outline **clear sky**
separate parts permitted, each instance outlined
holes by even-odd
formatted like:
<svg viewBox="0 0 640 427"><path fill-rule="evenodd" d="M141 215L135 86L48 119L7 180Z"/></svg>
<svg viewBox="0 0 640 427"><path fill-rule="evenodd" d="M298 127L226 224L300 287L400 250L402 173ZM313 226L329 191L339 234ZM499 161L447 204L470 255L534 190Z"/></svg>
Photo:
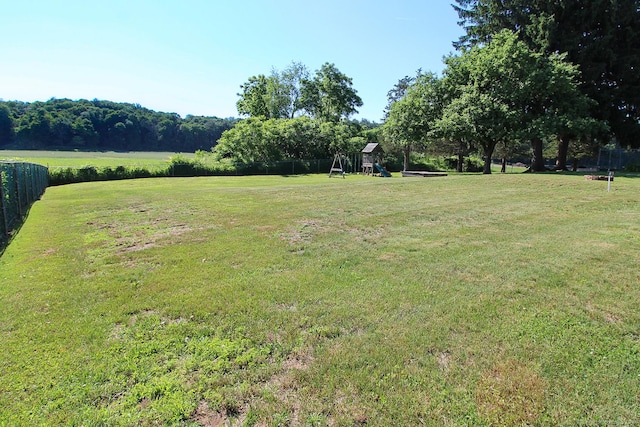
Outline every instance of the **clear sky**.
<svg viewBox="0 0 640 427"><path fill-rule="evenodd" d="M158 111L224 117L237 117L236 103L240 85L252 76L286 68L292 61L301 62L313 73L325 62L334 63L339 70L353 79L353 84L364 104L355 117L380 122L386 102L386 94L401 77L414 74L418 68L440 74L443 67L442 58L453 51L452 43L464 32L457 24L457 15L447 0L110 0L0 0L0 99L33 102L52 98L97 99L134 103Z"/></svg>

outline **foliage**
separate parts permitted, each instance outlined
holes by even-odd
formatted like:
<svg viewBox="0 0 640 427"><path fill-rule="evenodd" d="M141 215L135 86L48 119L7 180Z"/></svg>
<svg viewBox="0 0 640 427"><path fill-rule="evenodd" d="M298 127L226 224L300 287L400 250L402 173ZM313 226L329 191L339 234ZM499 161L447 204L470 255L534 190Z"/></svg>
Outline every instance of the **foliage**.
<svg viewBox="0 0 640 427"><path fill-rule="evenodd" d="M144 108L139 105L95 100L91 101L85 100L52 99L45 102L26 103L15 101L0 102L0 147L19 149L67 149L138 151L153 151L194 152L199 149L208 150L214 146L224 130L231 128L235 123L236 119L222 119L215 117L188 116L184 119L176 114L157 112ZM11 124L7 124L7 111Z"/></svg>
<svg viewBox="0 0 640 427"><path fill-rule="evenodd" d="M366 137L361 136L361 126L356 122L337 122L316 120L305 116L289 119L265 119L261 117L251 117L240 122L232 129L225 131L214 150L215 157L219 160L226 159L241 163L270 162L292 159L320 159L331 157L335 152L348 153L359 152L366 144Z"/></svg>
<svg viewBox="0 0 640 427"><path fill-rule="evenodd" d="M597 129L597 123L588 117L589 100L577 91L577 68L566 62L562 55L553 54L548 56L531 50L512 33L504 30L485 44L466 49L459 55L445 58L446 68L441 79L430 73L420 74L414 79L403 78L390 93L390 107L384 126L386 139L391 147L399 147L404 154L404 169L408 168L411 150L429 148L430 152L448 155L456 155L458 159L457 170L463 171L464 157L479 150L485 161L484 173L491 173L491 162L497 146L502 156L517 152L523 141L530 141L534 150L533 170L544 169L542 150L544 140L568 135L585 137Z"/></svg>
<svg viewBox="0 0 640 427"><path fill-rule="evenodd" d="M617 175L609 194L604 183L565 173L531 175L513 174L486 176L451 175L445 178L376 178L355 176L331 181L324 175L292 177L266 176L115 181L49 188L0 260L0 424L7 425L365 425L639 425L640 417L639 271L628 267L640 251L640 179Z"/></svg>
<svg viewBox="0 0 640 427"><path fill-rule="evenodd" d="M11 117L11 113L8 107L2 103L0 103L0 146L4 146L12 141L14 136L14 129L13 122Z"/></svg>
<svg viewBox="0 0 640 427"><path fill-rule="evenodd" d="M624 170L627 172L636 173L640 173L640 162L636 162L638 163L630 163L626 165L625 164Z"/></svg>
<svg viewBox="0 0 640 427"><path fill-rule="evenodd" d="M404 157L403 170L409 170L410 154L414 148L422 148L427 145L434 122L440 116L443 106L443 95L441 82L433 73L425 73L417 76L413 82L406 89L402 89L406 82L402 79L393 95L401 97L390 105L388 116L383 127L385 138L391 146L401 151Z"/></svg>
<svg viewBox="0 0 640 427"><path fill-rule="evenodd" d="M247 115L256 117L261 116L268 118L271 118L271 110L268 105L269 99L268 86L269 82L266 76L261 74L261 75L250 77L248 81L241 85L242 92L237 95L241 97L236 104L239 115Z"/></svg>
<svg viewBox="0 0 640 427"><path fill-rule="evenodd" d="M352 86L352 79L344 74L333 64L325 63L316 73L313 79L305 81L302 90L303 103L307 111L314 117L321 120L334 122L338 122L342 119L348 119L352 114L357 113L357 107L362 106L362 101L357 92Z"/></svg>
<svg viewBox="0 0 640 427"><path fill-rule="evenodd" d="M269 77L263 75L251 76L246 83L242 84L237 105L239 114L255 118L262 117L266 119L273 119L286 118L292 119L305 113L311 117L325 121L339 122L357 112L356 108L362 106L362 101L352 86L352 79L340 72L334 64L326 63L316 72L313 78L309 77L309 72L304 64L294 62L282 72L274 69Z"/></svg>
<svg viewBox="0 0 640 427"><path fill-rule="evenodd" d="M460 168L460 162L458 156L450 156L443 159L446 169L451 170L456 170L459 172L482 172L484 169L484 161L477 157L464 157Z"/></svg>
<svg viewBox="0 0 640 427"><path fill-rule="evenodd" d="M577 75L576 67L566 62L561 55L545 55L532 51L511 32L503 31L493 36L490 42L481 46L475 46L458 56L451 56L446 59L445 80L450 93L454 94L434 126L436 133L446 139L457 141L472 141L480 147L485 161L484 173L491 173L491 162L496 145L501 144L506 152L510 151L507 145L519 141L531 141L534 152L533 168L540 171L544 166L542 155L542 141L551 135L556 135L569 130L578 134L587 114L586 108L588 101L578 92L575 79Z"/></svg>
<svg viewBox="0 0 640 427"><path fill-rule="evenodd" d="M456 8L466 32L458 43L458 47L487 43L504 28L513 32L534 51L547 55L555 53L566 53L568 61L577 65L581 74L580 89L585 96L597 101L590 109L590 116L597 122L606 122L608 126L600 129L598 137L606 141L612 135L624 146L637 146L640 139L640 75L637 71L640 66L640 8L637 0L622 0L613 2L608 0L597 0L586 3L578 0L565 1L483 0L456 0Z"/></svg>
<svg viewBox="0 0 640 427"><path fill-rule="evenodd" d="M299 159L322 159L333 156L335 152L346 153L359 152L371 136L369 131L376 125L366 122L364 127L356 122L349 122L348 118L363 103L352 85L352 80L337 69L334 64L325 63L311 78L307 69L302 63L294 62L281 72L274 68L269 78L264 75L252 76L241 87L237 103L238 113L249 117L223 134L214 150L216 159L246 164L267 163Z"/></svg>
<svg viewBox="0 0 640 427"><path fill-rule="evenodd" d="M388 91L387 96L388 103L384 111L384 117L385 121L388 118L392 105L396 102L402 99L406 94L409 89L423 73L420 68L416 73L416 77L410 76L406 76L402 78L395 84L393 88Z"/></svg>
<svg viewBox="0 0 640 427"><path fill-rule="evenodd" d="M49 168L49 185L53 186L74 183L94 181L102 181L139 178L169 176L168 168L150 169L147 167L125 166L118 166L114 167L106 166L97 167L92 165L87 165L83 167L65 167Z"/></svg>
<svg viewBox="0 0 640 427"><path fill-rule="evenodd" d="M254 117L263 117L267 119L276 118L293 118L299 115L305 108L303 96L304 86L309 82L309 73L305 64L293 62L281 72L274 68L268 77L262 74L249 77L248 81L241 85L241 93L236 94L240 97L236 104L239 115Z"/></svg>

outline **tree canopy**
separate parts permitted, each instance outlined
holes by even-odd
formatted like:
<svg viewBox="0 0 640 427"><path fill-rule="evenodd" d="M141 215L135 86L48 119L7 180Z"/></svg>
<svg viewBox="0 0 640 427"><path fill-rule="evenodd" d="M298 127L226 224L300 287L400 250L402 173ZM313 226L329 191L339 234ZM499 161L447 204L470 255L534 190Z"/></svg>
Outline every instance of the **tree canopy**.
<svg viewBox="0 0 640 427"><path fill-rule="evenodd" d="M291 119L264 119L263 117L249 118L241 121L232 129L225 132L214 150L215 156L219 159L230 159L237 162L247 163L258 162L271 162L294 159L324 159L337 152L344 153L350 153L359 152L367 142L363 136L363 129L358 123L345 121L337 123L320 121L306 116L302 116Z"/></svg>
<svg viewBox="0 0 640 427"><path fill-rule="evenodd" d="M293 62L281 72L274 68L269 76L261 75L249 77L241 86L237 106L239 114L246 117L232 129L225 131L214 150L216 158L248 163L257 162L270 162L293 159L321 159L329 157L336 153L358 153L368 141L378 137L370 130L377 125L366 121L360 123L348 120L350 116L357 112L356 108L362 106L362 101L353 87L352 80L331 63L325 63L312 76L304 64Z"/></svg>
<svg viewBox="0 0 640 427"><path fill-rule="evenodd" d="M390 96L390 105L388 109L388 116L385 123L384 132L388 140L393 144L398 145L403 153L403 170L409 170L410 152L417 147L424 147L428 142L429 136L436 119L440 116L443 106L443 95L440 81L435 74L429 73L424 74L420 73L416 78L407 78L401 79Z"/></svg>
<svg viewBox="0 0 640 427"><path fill-rule="evenodd" d="M543 170L542 151L542 140L569 134L578 135L595 128L588 119L588 98L579 92L577 84L577 67L565 61L563 55L556 54L548 55L532 50L512 32L503 30L486 43L463 49L461 53L445 59L446 68L441 79L432 74L418 76L399 99L392 103L384 127L387 138L404 145L407 153L411 144L432 145L438 141L448 141L440 146L459 153L470 151L470 146L475 145L485 159L484 173L491 173L491 162L495 148L499 143L504 147L524 141L530 142L534 153L533 170Z"/></svg>
<svg viewBox="0 0 640 427"><path fill-rule="evenodd" d="M337 122L343 119L348 119L352 114L357 113L357 107L362 106L362 101L353 87L352 79L341 72L334 64L324 63L312 78L304 64L294 62L283 71L273 70L270 76L261 75L249 77L247 82L243 83L240 88L239 99L236 104L240 115L252 117L277 118L292 118L304 114L316 119Z"/></svg>
<svg viewBox="0 0 640 427"><path fill-rule="evenodd" d="M90 101L86 100L51 99L45 102L28 103L15 101L0 102L0 147L23 149L68 149L193 152L197 150L208 150L212 148L225 130L232 128L237 120L198 116L188 116L182 119L178 114L152 111L135 104L119 103L97 100Z"/></svg>
<svg viewBox="0 0 640 427"><path fill-rule="evenodd" d="M512 31L533 50L548 55L555 53L566 53L568 62L576 64L580 72L580 91L596 102L590 106L590 115L593 119L606 122L611 133L622 146L636 147L640 145L640 55L640 2L636 0L595 0L587 2L580 0L550 1L546 0L456 0L455 8L466 32L455 45L459 47L485 44L504 28ZM606 139L606 133L600 136Z"/></svg>

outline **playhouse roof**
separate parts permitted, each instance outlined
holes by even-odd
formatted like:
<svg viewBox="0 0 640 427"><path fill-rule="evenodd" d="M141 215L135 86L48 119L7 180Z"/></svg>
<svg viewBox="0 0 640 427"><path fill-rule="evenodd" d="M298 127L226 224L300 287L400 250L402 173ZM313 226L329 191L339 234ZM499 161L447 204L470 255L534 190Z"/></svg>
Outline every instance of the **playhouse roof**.
<svg viewBox="0 0 640 427"><path fill-rule="evenodd" d="M378 143L368 143L362 151L362 153L370 153L383 152L382 148L380 147Z"/></svg>

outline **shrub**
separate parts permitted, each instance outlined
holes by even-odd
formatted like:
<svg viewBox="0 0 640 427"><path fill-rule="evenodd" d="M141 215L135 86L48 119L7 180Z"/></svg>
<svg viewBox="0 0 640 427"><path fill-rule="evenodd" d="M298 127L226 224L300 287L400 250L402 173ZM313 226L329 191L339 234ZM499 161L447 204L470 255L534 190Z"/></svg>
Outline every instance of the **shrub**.
<svg viewBox="0 0 640 427"><path fill-rule="evenodd" d="M64 168L49 168L49 185L53 186L74 183L93 181L100 181L152 177L169 176L169 172L168 168L160 168L155 170L151 170L145 167L132 167L118 166L114 168L110 167L104 167L86 166L81 168L74 168L70 167Z"/></svg>
<svg viewBox="0 0 640 427"><path fill-rule="evenodd" d="M624 171L627 172L631 172L635 173L640 172L640 162L635 162L637 163L630 163L624 166Z"/></svg>
<svg viewBox="0 0 640 427"><path fill-rule="evenodd" d="M328 171L331 165L331 159L309 160L292 160L276 162L234 163L228 160L217 160L209 153L199 151L193 159L180 155L173 156L167 166L150 169L143 166L131 166L103 167L87 166L80 168L67 167L63 168L49 168L49 181L51 186L91 181L98 181L156 177L168 177L173 176L180 177L203 176L245 175L260 174L278 174L282 175L316 173Z"/></svg>
<svg viewBox="0 0 640 427"><path fill-rule="evenodd" d="M463 168L464 172L483 172L484 168L484 164L483 160L477 157L469 157L465 159L465 160Z"/></svg>

